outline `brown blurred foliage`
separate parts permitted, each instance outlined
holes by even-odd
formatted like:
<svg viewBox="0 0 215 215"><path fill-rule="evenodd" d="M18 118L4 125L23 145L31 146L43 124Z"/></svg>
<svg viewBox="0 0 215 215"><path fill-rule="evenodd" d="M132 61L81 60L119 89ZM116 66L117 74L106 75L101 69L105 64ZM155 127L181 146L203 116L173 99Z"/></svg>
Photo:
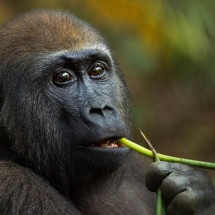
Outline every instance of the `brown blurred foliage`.
<svg viewBox="0 0 215 215"><path fill-rule="evenodd" d="M83 0L13 0L0 0L0 24L20 13L42 8L68 10L98 28L107 39L122 68L125 72L132 96L132 106L134 118L134 129L135 139L140 142L142 141L137 128L141 128L152 142L157 151L171 155L186 157L202 160L215 162L215 83L215 1L186 0L163 0L159 1L153 0Z"/></svg>

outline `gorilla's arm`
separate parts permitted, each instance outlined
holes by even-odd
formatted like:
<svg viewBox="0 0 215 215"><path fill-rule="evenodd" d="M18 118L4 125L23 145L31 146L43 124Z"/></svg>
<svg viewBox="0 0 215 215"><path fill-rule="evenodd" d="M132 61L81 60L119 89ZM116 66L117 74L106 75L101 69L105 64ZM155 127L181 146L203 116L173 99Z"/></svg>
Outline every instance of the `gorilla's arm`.
<svg viewBox="0 0 215 215"><path fill-rule="evenodd" d="M1 161L0 164L0 209L1 213L6 214L24 214L22 215L31 214L47 214L45 215L73 214L77 215L80 214L75 208L75 207L56 191L52 188L43 180L28 169L22 167L12 162L8 161Z"/></svg>
<svg viewBox="0 0 215 215"><path fill-rule="evenodd" d="M156 191L159 185L161 185L162 194L167 207L168 214L172 214L176 215L181 214L186 215L184 214L210 215L215 214L215 191L214 187L212 183L202 172L196 171L192 168L188 166L184 165L165 162L156 162L151 165L146 175L146 186L152 191Z"/></svg>

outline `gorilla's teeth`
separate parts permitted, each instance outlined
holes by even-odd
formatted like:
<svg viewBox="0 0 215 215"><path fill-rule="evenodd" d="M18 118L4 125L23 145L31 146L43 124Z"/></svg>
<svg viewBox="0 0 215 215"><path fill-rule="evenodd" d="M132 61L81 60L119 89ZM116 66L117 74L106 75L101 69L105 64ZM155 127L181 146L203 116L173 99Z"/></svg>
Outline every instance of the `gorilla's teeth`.
<svg viewBox="0 0 215 215"><path fill-rule="evenodd" d="M94 147L109 148L114 148L123 147L123 145L116 140L112 139L108 139L110 140L104 140L97 143L94 143L90 145Z"/></svg>
<svg viewBox="0 0 215 215"><path fill-rule="evenodd" d="M99 143L91 145L94 146L105 148L116 148L121 146L122 145L115 140L109 139L109 140L99 142Z"/></svg>
<svg viewBox="0 0 215 215"><path fill-rule="evenodd" d="M115 148L119 146L115 143L106 142L108 143L104 143L100 145L100 147L107 148Z"/></svg>

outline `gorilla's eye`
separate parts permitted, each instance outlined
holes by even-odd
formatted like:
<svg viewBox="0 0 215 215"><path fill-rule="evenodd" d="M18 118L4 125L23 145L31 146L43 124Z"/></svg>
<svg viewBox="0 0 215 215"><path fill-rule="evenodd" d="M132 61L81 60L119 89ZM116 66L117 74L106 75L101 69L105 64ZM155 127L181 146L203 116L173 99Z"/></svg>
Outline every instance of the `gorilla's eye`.
<svg viewBox="0 0 215 215"><path fill-rule="evenodd" d="M65 84L69 83L72 79L73 78L71 72L67 70L64 69L62 70L56 74L55 74L53 78L53 82L56 84Z"/></svg>
<svg viewBox="0 0 215 215"><path fill-rule="evenodd" d="M90 78L97 78L102 77L106 69L105 70L105 65L104 65L101 63L97 63L95 64L91 67L90 68L88 71L88 74Z"/></svg>

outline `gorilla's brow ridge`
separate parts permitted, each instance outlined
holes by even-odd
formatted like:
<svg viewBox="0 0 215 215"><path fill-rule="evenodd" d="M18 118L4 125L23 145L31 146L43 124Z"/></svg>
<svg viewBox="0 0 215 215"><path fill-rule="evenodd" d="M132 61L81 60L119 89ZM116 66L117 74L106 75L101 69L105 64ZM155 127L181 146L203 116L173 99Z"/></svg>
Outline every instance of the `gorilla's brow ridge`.
<svg viewBox="0 0 215 215"><path fill-rule="evenodd" d="M71 60L80 59L80 56L82 60L85 59L98 59L105 60L109 65L113 64L112 59L109 53L109 52L103 50L97 49L85 49L87 50L70 51L68 50L55 52L47 56L46 55L46 60L50 60L52 61L57 58L64 60Z"/></svg>

